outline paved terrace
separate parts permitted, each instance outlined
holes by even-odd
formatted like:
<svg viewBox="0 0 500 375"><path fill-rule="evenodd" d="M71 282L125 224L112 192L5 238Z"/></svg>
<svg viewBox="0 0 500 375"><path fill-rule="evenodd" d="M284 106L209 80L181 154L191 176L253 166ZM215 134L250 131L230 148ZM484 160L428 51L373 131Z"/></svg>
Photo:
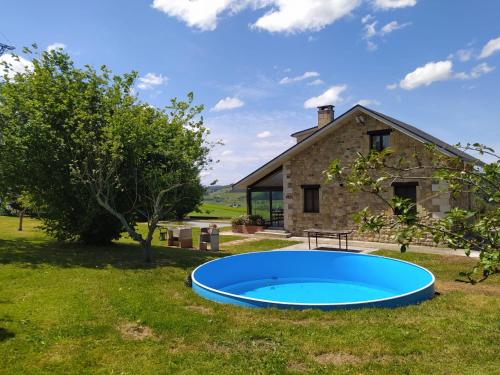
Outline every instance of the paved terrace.
<svg viewBox="0 0 500 375"><path fill-rule="evenodd" d="M398 245L394 243L387 243L349 240L349 250L364 253L370 253L381 249L395 251L399 252L400 250ZM407 251L410 252L446 255L467 256L463 250L454 250L449 248L425 246L415 245L411 245ZM339 250L338 239L318 238L318 248L324 249ZM308 241L307 237L294 236L287 239L290 240L302 242L282 249L291 250L297 250L308 249ZM227 221L221 221L215 222L207 220L193 220L185 222L191 225L199 227L204 227L211 223L215 223L220 227L231 226ZM238 233L239 236L247 237L243 240L235 241L226 243L225 245L230 245L234 242L236 243L245 242L255 239L255 240L268 238L270 239L275 237L267 237L261 234L257 235L251 235ZM475 258L479 258L479 252L473 251L469 257ZM221 235L229 235L234 234L231 232L221 232ZM315 239L311 238L311 247L315 246ZM343 240L342 247L346 243Z"/></svg>
<svg viewBox="0 0 500 375"><path fill-rule="evenodd" d="M349 240L349 250L352 251L364 253L370 253L381 249L399 252L400 250L398 245L393 243L370 242ZM412 245L406 250L409 252L434 254L463 256L467 256L463 250L455 250L448 248L426 246ZM324 249L339 250L338 239L318 238L318 249ZM308 249L308 241L307 237L296 237L294 236L286 239L301 242L301 243L280 249L282 250L299 250ZM251 235L238 233L238 235L246 237L245 242L251 239L255 239L255 240L268 238L271 239L275 239L275 237L266 237L262 234L258 235ZM476 258L479 256L479 252L474 252L471 253L470 257ZM313 249L315 245L315 239L311 239L311 245ZM233 234L232 232L221 232L221 235L226 235ZM342 240L342 247L346 243ZM227 243L224 245L231 244L232 243Z"/></svg>

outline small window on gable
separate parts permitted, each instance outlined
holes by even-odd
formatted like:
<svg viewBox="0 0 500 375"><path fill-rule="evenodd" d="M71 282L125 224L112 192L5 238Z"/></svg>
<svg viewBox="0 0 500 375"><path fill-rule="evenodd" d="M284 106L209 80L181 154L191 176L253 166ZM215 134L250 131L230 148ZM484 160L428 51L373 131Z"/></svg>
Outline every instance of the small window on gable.
<svg viewBox="0 0 500 375"><path fill-rule="evenodd" d="M390 134L391 130L383 130L379 131L374 131L368 132L370 139L370 150L382 151L383 150L388 147L389 147L390 139Z"/></svg>
<svg viewBox="0 0 500 375"><path fill-rule="evenodd" d="M319 185L302 185L303 190L304 202L304 213L319 213Z"/></svg>

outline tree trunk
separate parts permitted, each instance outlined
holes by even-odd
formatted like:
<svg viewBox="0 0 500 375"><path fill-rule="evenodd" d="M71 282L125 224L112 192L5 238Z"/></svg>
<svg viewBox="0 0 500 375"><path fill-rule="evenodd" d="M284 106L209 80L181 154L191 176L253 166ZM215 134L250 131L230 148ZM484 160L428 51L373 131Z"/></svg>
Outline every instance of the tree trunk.
<svg viewBox="0 0 500 375"><path fill-rule="evenodd" d="M143 245L143 251L145 259L145 262L149 264L152 262L152 254L151 243L145 242Z"/></svg>
<svg viewBox="0 0 500 375"><path fill-rule="evenodd" d="M23 221L26 209L22 209L19 214L19 222L18 231L23 231Z"/></svg>
<svg viewBox="0 0 500 375"><path fill-rule="evenodd" d="M143 242L143 250L145 258L146 263L151 263L152 261L152 250L151 245L154 233L155 232L158 221L155 216L152 220L148 222L148 231L146 237L146 238Z"/></svg>

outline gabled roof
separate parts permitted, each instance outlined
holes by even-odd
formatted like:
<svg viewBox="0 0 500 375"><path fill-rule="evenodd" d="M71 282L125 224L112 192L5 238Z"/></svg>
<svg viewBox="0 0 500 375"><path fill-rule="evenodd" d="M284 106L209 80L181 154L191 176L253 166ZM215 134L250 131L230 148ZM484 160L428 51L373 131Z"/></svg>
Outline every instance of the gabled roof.
<svg viewBox="0 0 500 375"><path fill-rule="evenodd" d="M314 126L314 127L309 128L295 132L290 135L293 137L295 137L301 134L312 131L318 128L316 127L318 126Z"/></svg>
<svg viewBox="0 0 500 375"><path fill-rule="evenodd" d="M233 189L240 189L250 185L267 174L279 167L290 158L306 148L310 145L331 132L357 113L362 113L377 119L382 122L423 143L427 143L434 144L442 152L447 155L461 158L466 161L473 162L477 162L477 159L453 146L411 125L381 113L362 106L358 104L343 114L321 128L318 129L299 142L233 185ZM292 134L292 136L314 129L310 128Z"/></svg>

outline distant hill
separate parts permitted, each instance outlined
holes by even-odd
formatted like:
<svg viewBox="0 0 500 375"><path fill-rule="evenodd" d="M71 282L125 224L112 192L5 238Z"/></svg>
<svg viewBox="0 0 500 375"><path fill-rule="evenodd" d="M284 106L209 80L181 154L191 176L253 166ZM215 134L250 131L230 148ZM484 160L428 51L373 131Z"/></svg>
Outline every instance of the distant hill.
<svg viewBox="0 0 500 375"><path fill-rule="evenodd" d="M245 192L232 192L232 189L230 185L224 186L213 186L207 187L208 192L204 198L204 204L215 204L230 207L246 207L246 196Z"/></svg>
<svg viewBox="0 0 500 375"><path fill-rule="evenodd" d="M211 186L207 187L207 192L204 197L204 201L200 208L200 212L193 212L188 215L194 218L198 217L225 219L240 215L246 212L246 196L245 192L232 192L232 189L230 185L222 186Z"/></svg>

